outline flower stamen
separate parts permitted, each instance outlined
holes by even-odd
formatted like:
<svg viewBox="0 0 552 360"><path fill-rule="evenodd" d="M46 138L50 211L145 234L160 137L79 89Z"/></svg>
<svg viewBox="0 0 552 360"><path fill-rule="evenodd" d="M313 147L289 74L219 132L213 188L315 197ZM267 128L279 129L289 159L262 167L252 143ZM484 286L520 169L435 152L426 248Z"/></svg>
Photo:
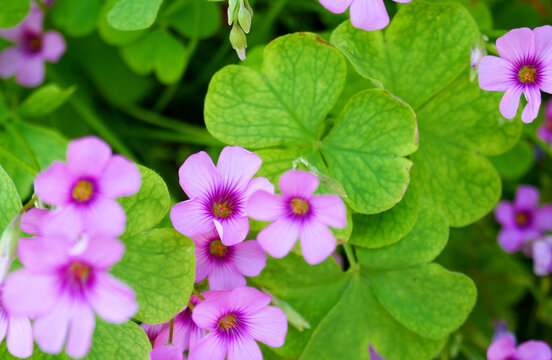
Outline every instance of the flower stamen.
<svg viewBox="0 0 552 360"><path fill-rule="evenodd" d="M80 202L87 202L91 197L93 193L94 188L92 184L89 181L83 180L77 183L73 190L73 191L72 195L74 199Z"/></svg>
<svg viewBox="0 0 552 360"><path fill-rule="evenodd" d="M233 314L229 314L220 319L220 320L218 324L218 327L225 330L229 330L236 326L237 322L236 318Z"/></svg>
<svg viewBox="0 0 552 360"><path fill-rule="evenodd" d="M298 198L295 198L291 200L291 209L294 214L299 215L303 215L307 213L309 209L309 206L307 202L303 200Z"/></svg>
<svg viewBox="0 0 552 360"><path fill-rule="evenodd" d="M221 218L226 218L232 215L233 211L233 206L227 201L223 201L225 202L216 202L213 206L213 214L218 217Z"/></svg>
<svg viewBox="0 0 552 360"><path fill-rule="evenodd" d="M536 79L537 73L536 69L532 66L527 65L527 66L522 67L518 74L518 78L520 82L525 83L535 83Z"/></svg>
<svg viewBox="0 0 552 360"><path fill-rule="evenodd" d="M85 264L83 264L78 262L74 262L76 263L72 263L68 270L68 272L70 276L73 283L78 284L85 284L89 278L91 273L91 267Z"/></svg>
<svg viewBox="0 0 552 360"><path fill-rule="evenodd" d="M215 256L215 257L222 258L226 255L228 251L228 247L222 244L221 240L215 240L213 241L212 241L209 247L210 251L211 254Z"/></svg>

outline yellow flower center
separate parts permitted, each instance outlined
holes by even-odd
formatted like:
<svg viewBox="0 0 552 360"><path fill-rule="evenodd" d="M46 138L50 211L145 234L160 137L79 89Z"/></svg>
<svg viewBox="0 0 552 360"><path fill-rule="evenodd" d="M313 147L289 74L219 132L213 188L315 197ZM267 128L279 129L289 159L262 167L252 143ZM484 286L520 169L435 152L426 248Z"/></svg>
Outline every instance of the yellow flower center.
<svg viewBox="0 0 552 360"><path fill-rule="evenodd" d="M218 324L218 327L226 330L232 329L236 324L237 322L237 320L235 316L231 314L229 314L220 319L220 320Z"/></svg>
<svg viewBox="0 0 552 360"><path fill-rule="evenodd" d="M525 83L533 83L535 82L537 73L535 68L531 66L524 66L519 72L518 77L520 82Z"/></svg>
<svg viewBox="0 0 552 360"><path fill-rule="evenodd" d="M301 199L295 198L291 200L291 208L294 214L299 215L303 215L308 212L309 208L309 206L307 202Z"/></svg>
<svg viewBox="0 0 552 360"><path fill-rule="evenodd" d="M218 217L221 218L226 218L233 214L233 206L230 205L228 201L223 201L225 202L218 202L213 205L213 214Z"/></svg>
<svg viewBox="0 0 552 360"><path fill-rule="evenodd" d="M222 244L221 240L216 240L212 241L209 248L212 255L221 258L225 256L228 250L228 247Z"/></svg>
<svg viewBox="0 0 552 360"><path fill-rule="evenodd" d="M82 180L84 181L79 181L73 190L73 194L72 194L74 199L80 202L84 202L88 201L91 197L93 193L93 185L88 181Z"/></svg>
<svg viewBox="0 0 552 360"><path fill-rule="evenodd" d="M91 272L91 270L90 266L76 262L69 267L69 273L73 276L74 280L77 280L78 282L85 283L89 277Z"/></svg>
<svg viewBox="0 0 552 360"><path fill-rule="evenodd" d="M515 220L517 224L523 226L523 225L527 225L529 219L527 215L528 214L522 213L517 213L515 217Z"/></svg>

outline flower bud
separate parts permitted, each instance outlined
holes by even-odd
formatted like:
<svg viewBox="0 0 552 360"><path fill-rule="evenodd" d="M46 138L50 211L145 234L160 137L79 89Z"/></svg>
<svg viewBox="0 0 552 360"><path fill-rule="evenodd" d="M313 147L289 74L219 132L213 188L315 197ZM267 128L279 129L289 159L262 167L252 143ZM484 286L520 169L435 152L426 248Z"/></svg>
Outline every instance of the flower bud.
<svg viewBox="0 0 552 360"><path fill-rule="evenodd" d="M239 57L243 61L246 57L246 49L247 45L246 36L242 29L238 26L234 24L234 25L230 33L230 41L232 46L236 51Z"/></svg>
<svg viewBox="0 0 552 360"><path fill-rule="evenodd" d="M238 4L238 0L228 0L228 6L227 13L228 21L228 25L232 25L236 17L236 8Z"/></svg>
<svg viewBox="0 0 552 360"><path fill-rule="evenodd" d="M245 33L248 34L250 30L251 26L251 18L252 18L251 14L247 8L247 7L242 4L239 9L238 14L238 20L239 24Z"/></svg>
<svg viewBox="0 0 552 360"><path fill-rule="evenodd" d="M486 44L488 40L487 36L482 35L476 43L471 47L470 54L470 63L471 67L470 72L470 81L474 80L477 74L477 70L480 62L483 57L487 55Z"/></svg>

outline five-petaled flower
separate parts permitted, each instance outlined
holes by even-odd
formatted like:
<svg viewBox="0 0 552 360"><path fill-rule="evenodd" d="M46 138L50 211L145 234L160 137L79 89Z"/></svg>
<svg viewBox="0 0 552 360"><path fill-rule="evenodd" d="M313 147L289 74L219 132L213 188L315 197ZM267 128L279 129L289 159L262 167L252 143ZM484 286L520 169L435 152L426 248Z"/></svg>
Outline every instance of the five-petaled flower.
<svg viewBox="0 0 552 360"><path fill-rule="evenodd" d="M376 30L380 30L386 27L389 23L389 17L383 0L319 0L322 5L331 12L338 14L345 12L350 6L350 18L353 25L357 28L369 31ZM407 3L412 0L392 0L401 3Z"/></svg>
<svg viewBox="0 0 552 360"><path fill-rule="evenodd" d="M38 5L32 2L31 10L23 22L13 28L5 29L0 29L0 37L14 43L14 46L3 50L0 54L0 77L4 78L8 78L15 75L17 82L23 86L32 87L40 85L43 81L45 76L45 61L52 62L57 62L66 50L66 46L65 41L61 34L55 31L43 32L43 26L44 14Z"/></svg>
<svg viewBox="0 0 552 360"><path fill-rule="evenodd" d="M521 28L512 30L497 40L496 45L500 57L492 56L486 56L481 60L479 68L479 82L481 89L489 91L506 91L500 104L500 111L505 118L510 119L515 117L519 105L521 93L525 94L528 103L522 113L522 122L531 123L538 115L541 103L541 90L547 93L552 93L552 26L547 25L533 29Z"/></svg>
<svg viewBox="0 0 552 360"><path fill-rule="evenodd" d="M267 179L262 177L252 178L261 166L262 161L259 156L240 147L232 147L228 146L221 151L216 168L206 152L200 152L189 157L181 167L179 171L180 185L190 199L175 205L171 210L171 220L176 230L187 236L196 236L204 234L216 229L222 243L226 246L234 245L244 240L249 232L249 221L246 214L246 207L247 201L252 193L260 189L274 193L274 187Z"/></svg>
<svg viewBox="0 0 552 360"><path fill-rule="evenodd" d="M277 258L282 258L290 252L298 238L300 238L302 252L307 263L312 264L320 263L333 253L336 247L335 237L327 227L342 228L346 227L346 211L343 201L335 195L313 195L319 184L318 177L305 171L291 170L282 175L279 182L280 196L261 190L252 195L248 203L248 214L254 219L264 221L275 221L258 233L257 240L263 249L270 255Z"/></svg>

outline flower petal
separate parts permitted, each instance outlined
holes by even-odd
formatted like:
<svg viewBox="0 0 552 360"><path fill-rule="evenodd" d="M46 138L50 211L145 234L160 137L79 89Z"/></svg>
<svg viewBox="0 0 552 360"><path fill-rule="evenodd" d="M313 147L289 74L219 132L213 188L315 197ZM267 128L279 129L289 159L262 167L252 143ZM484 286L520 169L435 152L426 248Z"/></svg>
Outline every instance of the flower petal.
<svg viewBox="0 0 552 360"><path fill-rule="evenodd" d="M47 276L35 275L26 269L21 269L9 274L4 286L3 297L3 301L8 311L12 315L26 315L30 317L40 316L50 312L59 301L60 293L55 277Z"/></svg>
<svg viewBox="0 0 552 360"><path fill-rule="evenodd" d="M300 224L288 218L282 218L269 225L258 233L257 240L262 249L267 252L271 256L277 258L282 258L288 254L291 250L299 237L300 228Z"/></svg>
<svg viewBox="0 0 552 360"><path fill-rule="evenodd" d="M498 242L501 247L505 251L509 253L513 253L519 250L523 244L524 239L521 233L514 229L502 229L498 235Z"/></svg>
<svg viewBox="0 0 552 360"><path fill-rule="evenodd" d="M46 209L35 208L31 208L31 209L24 213L21 219L20 226L22 231L27 234L34 235L41 235L41 224L44 218L50 214L50 211Z"/></svg>
<svg viewBox="0 0 552 360"><path fill-rule="evenodd" d="M93 311L87 304L77 301L73 303L72 315L70 322L70 328L66 348L66 353L73 358L82 358L87 354L91 346L93 333L95 326L95 319Z"/></svg>
<svg viewBox="0 0 552 360"><path fill-rule="evenodd" d="M199 245L196 243L195 251L196 263L196 267L195 282L201 282L212 272L213 268L213 261L209 252L209 245ZM195 236L194 239L198 239Z"/></svg>
<svg viewBox="0 0 552 360"><path fill-rule="evenodd" d="M28 317L11 316L9 320L9 325L7 333L7 347L9 352L13 355L20 358L26 358L31 356L33 352L33 340L31 323Z"/></svg>
<svg viewBox="0 0 552 360"><path fill-rule="evenodd" d="M346 11L347 9L351 4L352 0L319 0L322 5L323 6L328 10L334 13L339 14L340 14Z"/></svg>
<svg viewBox="0 0 552 360"><path fill-rule="evenodd" d="M240 272L242 274L249 277L253 277L259 275L262 270L266 266L267 256L256 240L250 240L237 244L232 247L233 251L231 257L232 262Z"/></svg>
<svg viewBox="0 0 552 360"><path fill-rule="evenodd" d="M248 287L241 287L233 290L228 297L227 302L229 310L230 309L233 311L238 310L246 314L252 314L261 310L269 305L271 301L271 297L254 288Z"/></svg>
<svg viewBox="0 0 552 360"><path fill-rule="evenodd" d="M346 209L344 203L338 196L332 195L316 195L310 198L309 203L312 207L313 213L316 220L326 225L336 228L346 228Z"/></svg>
<svg viewBox="0 0 552 360"><path fill-rule="evenodd" d="M228 350L227 346L221 338L214 333L210 333L196 344L190 351L189 356L190 359L199 359L220 360L224 360L226 356ZM194 312L195 315L195 309Z"/></svg>
<svg viewBox="0 0 552 360"><path fill-rule="evenodd" d="M18 246L17 252L21 262L29 271L43 275L48 274L57 275L59 268L65 264L68 258L68 253L72 244L70 240L64 237L59 236L51 237L46 236L28 239L21 239Z"/></svg>
<svg viewBox="0 0 552 360"><path fill-rule="evenodd" d="M535 48L535 53L541 62L546 63L552 62L552 26L548 25L543 26L535 28L533 31L534 36Z"/></svg>
<svg viewBox="0 0 552 360"><path fill-rule="evenodd" d="M251 195L260 190L264 191L271 194L275 194L275 189L273 184L266 178L262 177L254 177L249 183L243 195L244 200L247 201Z"/></svg>
<svg viewBox="0 0 552 360"><path fill-rule="evenodd" d="M67 150L67 165L72 174L78 177L90 177L94 179L98 178L103 172L109 161L112 155L111 149L107 143L96 137L90 136L71 141Z"/></svg>
<svg viewBox="0 0 552 360"><path fill-rule="evenodd" d="M501 57L506 59L513 63L532 57L535 53L534 33L528 28L519 28L517 29L513 29L503 36L497 39L496 44L497 50Z"/></svg>
<svg viewBox="0 0 552 360"><path fill-rule="evenodd" d="M261 158L256 154L238 146L227 146L222 150L217 163L217 169L221 176L224 184L243 192L252 178L261 166L262 162Z"/></svg>
<svg viewBox="0 0 552 360"><path fill-rule="evenodd" d="M203 151L190 156L179 169L179 181L182 188L190 199L205 197L214 191L221 182L221 177L208 154Z"/></svg>
<svg viewBox="0 0 552 360"><path fill-rule="evenodd" d="M61 235L75 241L81 234L84 226L81 213L74 205L67 205L50 212L41 224L40 232L42 236L51 235Z"/></svg>
<svg viewBox="0 0 552 360"><path fill-rule="evenodd" d="M4 306L0 304L0 343L3 341L7 333L7 331L9 320L9 315Z"/></svg>
<svg viewBox="0 0 552 360"><path fill-rule="evenodd" d="M26 56L21 58L21 61L18 65L16 72L16 81L21 85L27 87L34 87L39 85L43 82L45 75L45 66L44 61L41 57L37 56Z"/></svg>
<svg viewBox="0 0 552 360"><path fill-rule="evenodd" d="M300 235L300 240L303 257L304 257L306 262L312 265L318 264L323 261L328 257L329 257L336 247L336 243L335 238L326 225L315 221L311 221L303 224Z"/></svg>
<svg viewBox="0 0 552 360"><path fill-rule="evenodd" d="M89 233L108 235L119 236L124 232L126 224L126 215L121 205L115 200L104 198L98 198L91 204L82 210L82 214L84 218L84 229Z"/></svg>
<svg viewBox="0 0 552 360"><path fill-rule="evenodd" d="M282 175L279 181L279 189L282 194L287 197L290 196L296 196L304 198L305 200L309 198L319 185L319 181L317 176L307 172L298 170L290 170Z"/></svg>
<svg viewBox="0 0 552 360"><path fill-rule="evenodd" d="M552 359L552 352L549 346L545 342L532 340L523 343L518 346L515 353L516 359L521 360L548 360Z"/></svg>
<svg viewBox="0 0 552 360"><path fill-rule="evenodd" d="M229 343L228 350L228 360L262 360L263 358L261 351L259 347L256 342L252 339L243 337L237 337L232 339Z"/></svg>
<svg viewBox="0 0 552 360"><path fill-rule="evenodd" d="M42 351L51 354L56 354L61 351L65 342L69 326L70 318L70 304L66 296L63 296L52 311L43 316L36 319L33 324L33 335L36 342Z"/></svg>
<svg viewBox="0 0 552 360"><path fill-rule="evenodd" d="M515 84L512 77L514 71L512 68L512 64L506 60L495 56L484 56L480 61L478 73L479 84L482 89L488 91L505 91Z"/></svg>
<svg viewBox="0 0 552 360"><path fill-rule="evenodd" d="M231 217L223 219L214 220L214 223L223 244L227 246L231 246L241 242L246 238L249 232L249 219L245 216L241 216L235 218Z"/></svg>
<svg viewBox="0 0 552 360"><path fill-rule="evenodd" d="M15 48L8 48L0 52L0 77L6 79L12 77L16 72L18 65L23 61L23 56L20 49Z"/></svg>
<svg viewBox="0 0 552 360"><path fill-rule="evenodd" d="M246 281L243 275L235 268L233 264L229 263L215 263L211 272L208 277L209 283L209 288L212 290L231 290L246 285Z"/></svg>
<svg viewBox="0 0 552 360"><path fill-rule="evenodd" d="M499 106L500 111L503 116L508 119L512 119L515 117L518 110L521 95L523 92L523 87L519 85L514 85L506 90L505 94L503 96Z"/></svg>
<svg viewBox="0 0 552 360"><path fill-rule="evenodd" d="M351 21L354 27L368 31L376 30L380 30L386 27L389 23L389 17L383 0L353 0L350 9L350 13Z"/></svg>
<svg viewBox="0 0 552 360"><path fill-rule="evenodd" d="M284 345L286 335L288 326L286 316L281 309L274 306L269 306L260 311L248 316L248 334L254 339L262 342L272 347L279 347Z"/></svg>
<svg viewBox="0 0 552 360"><path fill-rule="evenodd" d="M493 342L487 351L487 360L503 360L514 354L515 350L515 339L510 335L506 335L501 337L497 340Z"/></svg>
<svg viewBox="0 0 552 360"><path fill-rule="evenodd" d="M156 324L150 324L144 323L140 324L140 326L144 331L148 337L148 338L152 343L156 341L156 339L163 330L169 326L169 322L164 322L166 323Z"/></svg>
<svg viewBox="0 0 552 360"><path fill-rule="evenodd" d="M34 189L39 199L49 205L53 205L57 206L66 204L69 200L72 182L73 182L73 178L65 164L60 161L55 161L50 167L38 174L34 182Z"/></svg>
<svg viewBox="0 0 552 360"><path fill-rule="evenodd" d="M93 309L100 317L109 322L114 323L122 323L129 320L138 311L138 305L135 298L135 293L130 287L108 274L102 273L97 273L94 287L88 290L86 295Z"/></svg>
<svg viewBox="0 0 552 360"><path fill-rule="evenodd" d="M50 62L56 63L66 51L66 45L65 41L63 37L59 32L55 31L48 31L43 35L42 40L42 54L43 58Z"/></svg>
<svg viewBox="0 0 552 360"><path fill-rule="evenodd" d="M172 207L170 214L171 221L175 229L186 236L197 236L208 232L214 229L215 227L212 220L213 216L208 212L206 210L204 205L199 198L178 203Z"/></svg>
<svg viewBox="0 0 552 360"><path fill-rule="evenodd" d="M538 85L541 90L547 93L552 94L552 59L549 64L543 67L541 71L539 72L539 76ZM552 118L549 112L544 116L550 122ZM552 107L548 106L546 110L550 112L548 109Z"/></svg>
<svg viewBox="0 0 552 360"><path fill-rule="evenodd" d="M534 273L540 276L544 276L548 274L552 271L552 244L551 244L545 240L542 240L533 242L532 251L532 255L534 262Z"/></svg>
<svg viewBox="0 0 552 360"><path fill-rule="evenodd" d="M230 293L226 291L220 291L215 298L207 298L195 306L192 315L193 320L196 325L205 330L210 331L215 330L220 319L228 307L226 302Z"/></svg>
<svg viewBox="0 0 552 360"><path fill-rule="evenodd" d="M526 98L528 102L524 109L522 113L522 121L525 123L531 123L538 115L540 109L541 103L541 93L539 88L535 86L527 86L524 93Z"/></svg>
<svg viewBox="0 0 552 360"><path fill-rule="evenodd" d="M261 221L273 221L285 215L285 210L283 204L283 200L281 196L272 194L262 190L261 190L254 193L248 200L246 213L250 218Z"/></svg>
<svg viewBox="0 0 552 360"><path fill-rule="evenodd" d="M538 209L535 215L535 224L536 228L544 232L552 230L552 205L549 204L542 207Z"/></svg>
<svg viewBox="0 0 552 360"><path fill-rule="evenodd" d="M524 210L533 210L537 208L539 201L539 191L535 187L527 185L520 185L517 189L514 204L517 209Z"/></svg>
<svg viewBox="0 0 552 360"><path fill-rule="evenodd" d="M82 253L76 255L77 258L85 261L86 263L93 264L94 268L105 271L112 267L115 264L120 261L124 254L125 250L124 244L120 241L114 238L102 236L92 236L87 241L86 247Z"/></svg>
<svg viewBox="0 0 552 360"><path fill-rule="evenodd" d="M107 164L104 171L100 176L99 182L101 190L103 196L110 198L115 198L132 195L139 191L141 184L141 175L136 165L121 155L113 155Z"/></svg>
<svg viewBox="0 0 552 360"><path fill-rule="evenodd" d="M160 346L153 349L149 354L150 360L183 360L184 358L183 352L176 346L168 344L166 345Z"/></svg>
<svg viewBox="0 0 552 360"><path fill-rule="evenodd" d="M514 206L509 202L503 201L498 204L494 211L495 217L498 223L500 223L504 227L509 228L516 227Z"/></svg>

